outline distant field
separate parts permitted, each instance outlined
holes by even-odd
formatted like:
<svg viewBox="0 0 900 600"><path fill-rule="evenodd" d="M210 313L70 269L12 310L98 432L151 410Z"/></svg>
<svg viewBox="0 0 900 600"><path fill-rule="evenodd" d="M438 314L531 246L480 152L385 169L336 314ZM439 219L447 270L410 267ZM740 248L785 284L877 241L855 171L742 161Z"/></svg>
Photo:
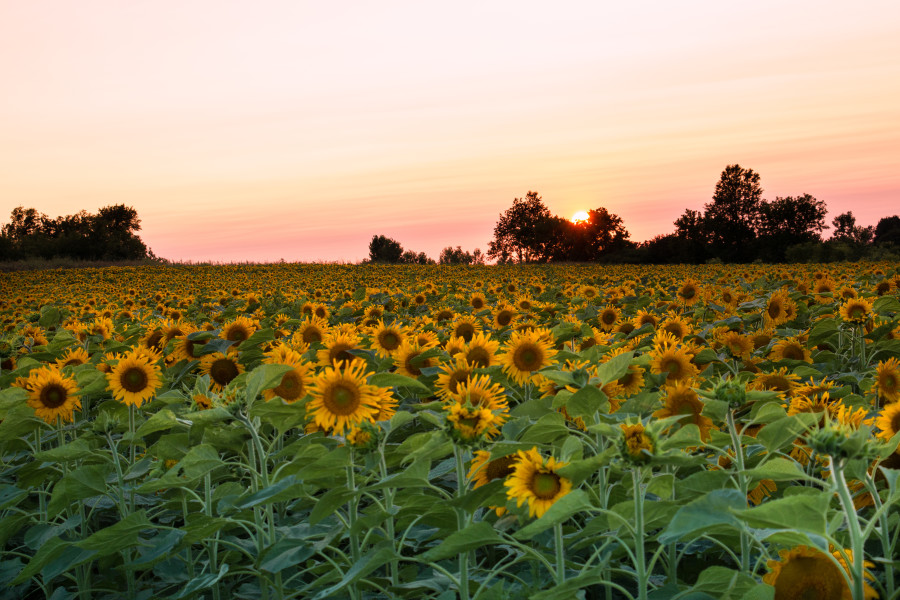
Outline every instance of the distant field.
<svg viewBox="0 0 900 600"><path fill-rule="evenodd" d="M128 266L53 271L19 270L0 277L0 524L0 598L574 598L793 598L814 587L825 598L895 597L900 459L900 270L894 262L829 265L651 267L566 265L492 267L308 265Z"/></svg>

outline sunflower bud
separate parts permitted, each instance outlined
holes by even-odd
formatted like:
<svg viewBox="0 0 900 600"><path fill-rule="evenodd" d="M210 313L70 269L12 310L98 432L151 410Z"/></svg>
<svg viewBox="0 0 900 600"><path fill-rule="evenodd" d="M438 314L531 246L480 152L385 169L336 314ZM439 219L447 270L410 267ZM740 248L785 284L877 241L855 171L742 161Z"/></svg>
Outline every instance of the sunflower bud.
<svg viewBox="0 0 900 600"><path fill-rule="evenodd" d="M746 402L746 389L743 384L732 379L723 379L717 383L714 389L715 399L728 403L729 408L733 410L742 407Z"/></svg>
<svg viewBox="0 0 900 600"><path fill-rule="evenodd" d="M857 428L831 421L824 426L811 432L806 437L806 444L819 454L829 456L836 460L845 460L858 459L869 460L877 457L879 449L874 441L867 427Z"/></svg>
<svg viewBox="0 0 900 600"><path fill-rule="evenodd" d="M623 432L623 437L619 445L620 456L626 462L635 465L643 465L650 461L657 452L657 441L655 435L644 428L643 424L639 423L635 424L623 424L620 426Z"/></svg>

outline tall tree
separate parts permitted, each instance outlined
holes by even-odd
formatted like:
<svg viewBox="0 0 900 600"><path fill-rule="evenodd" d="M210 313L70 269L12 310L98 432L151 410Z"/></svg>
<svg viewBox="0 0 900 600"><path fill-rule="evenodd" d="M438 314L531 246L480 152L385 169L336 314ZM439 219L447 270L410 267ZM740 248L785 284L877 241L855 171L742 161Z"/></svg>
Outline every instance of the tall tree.
<svg viewBox="0 0 900 600"><path fill-rule="evenodd" d="M760 186L760 176L754 171L735 164L728 165L722 173L716 187L711 203L706 204L704 217L707 223L714 252L725 261L745 261L752 256L753 241L757 233L760 217L762 190Z"/></svg>
<svg viewBox="0 0 900 600"><path fill-rule="evenodd" d="M555 233L548 257L554 260L585 262L596 261L611 253L634 245L629 239L630 235L619 216L609 212L604 206L588 211L588 219L575 223L555 216Z"/></svg>
<svg viewBox="0 0 900 600"><path fill-rule="evenodd" d="M825 218L827 211L825 203L808 194L795 197L777 197L771 202L763 201L760 206L760 214L758 246L758 257L771 262L782 262L786 259L785 251L791 245L821 241L821 232L826 229Z"/></svg>
<svg viewBox="0 0 900 600"><path fill-rule="evenodd" d="M546 259L548 249L552 244L554 228L554 220L549 210L543 203L537 192L529 191L524 198L515 198L511 207L502 213L494 229L494 238L490 243L486 257L502 262L512 262L525 263L541 261Z"/></svg>
<svg viewBox="0 0 900 600"><path fill-rule="evenodd" d="M879 244L883 244L888 243L900 246L900 216L895 215L890 217L885 217L879 220L874 231L874 243Z"/></svg>
<svg viewBox="0 0 900 600"><path fill-rule="evenodd" d="M678 238L681 247L677 250L678 262L700 263L707 258L709 251L708 245L710 240L709 226L703 214L698 211L687 209L674 223L676 230L674 235ZM654 248L660 248L664 244L670 245L669 240L656 239Z"/></svg>
<svg viewBox="0 0 900 600"><path fill-rule="evenodd" d="M382 235L375 235L370 242L369 247L369 258L371 262L379 262L396 263L400 262L403 251L401 244L395 240Z"/></svg>
<svg viewBox="0 0 900 600"><path fill-rule="evenodd" d="M845 242L857 245L867 245L872 242L874 235L874 227L870 226L865 227L856 225L856 219L851 210L847 212L840 214L833 219L832 224L835 229L831 238L832 240Z"/></svg>

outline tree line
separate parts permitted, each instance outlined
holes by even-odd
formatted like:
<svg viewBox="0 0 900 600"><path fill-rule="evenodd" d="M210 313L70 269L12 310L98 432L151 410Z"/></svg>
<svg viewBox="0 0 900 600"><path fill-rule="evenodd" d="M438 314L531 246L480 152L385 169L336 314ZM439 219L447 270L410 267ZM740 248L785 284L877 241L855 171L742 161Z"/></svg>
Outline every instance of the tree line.
<svg viewBox="0 0 900 600"><path fill-rule="evenodd" d="M897 259L900 254L900 216L883 217L876 226L859 226L851 210L832 219L833 232L827 240L822 235L826 228L827 205L809 194L763 200L759 173L736 164L727 166L721 174L712 198L701 211L688 209L674 222L675 231L640 243L632 241L622 219L602 207L590 210L586 220L575 222L552 214L537 192L529 191L524 198L515 198L511 207L499 216L486 254L465 252L458 246L444 248L438 262L442 264L480 264L486 259L502 263L577 262L637 263L649 264L723 262L825 262L865 259ZM404 251L399 243L382 235L371 239L369 261L376 262L435 263L422 253Z"/></svg>
<svg viewBox="0 0 900 600"><path fill-rule="evenodd" d="M89 261L108 261L156 259L153 253L135 233L140 230L140 220L134 208L121 204L100 208L95 215L84 210L72 215L51 218L33 208L16 207L12 210L10 221L0 229L0 261L16 260L68 258Z"/></svg>

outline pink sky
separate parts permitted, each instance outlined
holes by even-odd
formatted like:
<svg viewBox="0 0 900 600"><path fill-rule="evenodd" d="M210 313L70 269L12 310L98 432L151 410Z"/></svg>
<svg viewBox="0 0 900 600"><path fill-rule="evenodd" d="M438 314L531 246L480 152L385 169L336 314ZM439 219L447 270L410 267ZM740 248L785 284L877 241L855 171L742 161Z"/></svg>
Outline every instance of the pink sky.
<svg viewBox="0 0 900 600"><path fill-rule="evenodd" d="M188 260L359 260L374 234L384 234L435 258L446 245L486 249L498 215L530 190L538 191L552 212L563 216L602 206L622 217L635 242L673 230L672 222L687 208L702 209L726 164L738 163L760 173L765 198L810 193L828 204L830 217L850 209L864 226L900 211L900 2L753 2L376 2L78 1L0 2L0 223L20 204L54 216L120 203L135 206L143 222L142 237L158 256Z"/></svg>

